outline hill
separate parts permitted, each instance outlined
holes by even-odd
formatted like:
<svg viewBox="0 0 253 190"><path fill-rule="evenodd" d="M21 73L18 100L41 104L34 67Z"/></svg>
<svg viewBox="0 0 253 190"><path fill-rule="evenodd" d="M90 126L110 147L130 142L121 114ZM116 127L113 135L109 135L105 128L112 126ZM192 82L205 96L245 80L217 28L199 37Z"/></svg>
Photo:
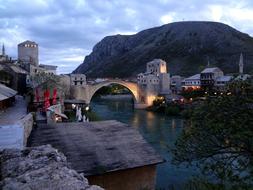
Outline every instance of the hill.
<svg viewBox="0 0 253 190"><path fill-rule="evenodd" d="M92 53L85 58L82 64L78 66L74 73L83 73L90 77L127 77L134 76L138 73L145 71L146 63L156 58L161 58L167 62L169 72L174 75L177 74L184 76L189 76L201 71L207 64L209 59L211 65L220 67L226 73L234 73L238 72L238 64L240 53L244 55L245 72L253 74L253 38L248 35L237 30L225 24L214 22L209 22L193 21L191 22L176 22L145 30L133 35L121 35L107 36L94 46Z"/></svg>

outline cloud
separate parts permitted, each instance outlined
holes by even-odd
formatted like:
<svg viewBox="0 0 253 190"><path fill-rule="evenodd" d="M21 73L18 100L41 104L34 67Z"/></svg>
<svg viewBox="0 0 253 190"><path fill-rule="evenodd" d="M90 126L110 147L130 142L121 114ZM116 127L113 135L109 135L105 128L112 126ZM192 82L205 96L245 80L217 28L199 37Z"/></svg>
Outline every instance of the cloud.
<svg viewBox="0 0 253 190"><path fill-rule="evenodd" d="M172 22L174 18L173 18L172 14L167 14L165 15L164 15L161 17L160 18L161 23L163 24L167 24Z"/></svg>
<svg viewBox="0 0 253 190"><path fill-rule="evenodd" d="M40 50L40 62L44 64L49 64L58 65L58 69L59 73L67 73L71 72L83 61L84 57L90 53L94 45L107 35L122 34L133 34L142 30L153 27L172 22L186 20L202 20L217 21L226 23L245 33L253 34L253 2L250 0L244 0L240 1L234 0L229 1L225 0L206 0L205 2L198 0L177 1L173 0L141 0L137 1L133 0L67 0L32 0L6 0L1 2L0 7L0 41L5 43L7 53L13 57L17 57L17 44L28 39L38 43Z"/></svg>

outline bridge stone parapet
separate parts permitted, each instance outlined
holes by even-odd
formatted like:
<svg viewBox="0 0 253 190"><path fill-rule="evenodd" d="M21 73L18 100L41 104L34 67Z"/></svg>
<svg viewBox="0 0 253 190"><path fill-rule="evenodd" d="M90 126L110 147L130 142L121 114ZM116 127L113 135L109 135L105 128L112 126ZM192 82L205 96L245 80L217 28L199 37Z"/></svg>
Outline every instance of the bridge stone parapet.
<svg viewBox="0 0 253 190"><path fill-rule="evenodd" d="M108 80L92 84L88 84L84 86L71 86L71 98L80 100L84 100L87 104L89 104L92 98L97 91L101 88L105 86L108 86L112 84L117 84L121 85L125 87L130 91L133 96L135 108L138 109L144 109L149 106L151 106L154 99L155 99L155 95L151 94L151 95L146 93L140 88L139 87L137 83L133 82L115 79L116 80Z"/></svg>

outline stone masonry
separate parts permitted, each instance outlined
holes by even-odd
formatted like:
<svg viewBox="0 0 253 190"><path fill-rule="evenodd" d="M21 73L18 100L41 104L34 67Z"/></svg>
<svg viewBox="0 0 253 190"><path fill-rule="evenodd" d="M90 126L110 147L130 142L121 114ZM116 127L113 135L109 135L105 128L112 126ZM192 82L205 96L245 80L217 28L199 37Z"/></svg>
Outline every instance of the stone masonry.
<svg viewBox="0 0 253 190"><path fill-rule="evenodd" d="M104 190L99 187L94 185L90 186L87 179L83 175L78 173L74 170L70 168L66 160L66 157L55 149L50 146L52 145L44 145L36 147L27 148L22 151L15 149L6 149L0 152L0 189L7 190L29 190L33 189L40 190L49 190L47 189L62 190L68 189L75 190Z"/></svg>

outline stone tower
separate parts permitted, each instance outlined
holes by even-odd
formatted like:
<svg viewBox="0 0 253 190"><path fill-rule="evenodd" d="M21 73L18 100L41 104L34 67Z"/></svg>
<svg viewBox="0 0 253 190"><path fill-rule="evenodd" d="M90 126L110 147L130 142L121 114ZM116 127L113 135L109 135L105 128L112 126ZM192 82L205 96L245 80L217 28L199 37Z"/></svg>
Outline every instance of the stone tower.
<svg viewBox="0 0 253 190"><path fill-rule="evenodd" d="M23 62L31 64L35 66L38 66L39 62L38 55L38 44L34 42L30 41L26 40L28 41L23 42L19 44L18 45L18 60L22 61Z"/></svg>
<svg viewBox="0 0 253 190"><path fill-rule="evenodd" d="M243 55L241 52L240 56L239 65L239 74L243 74L243 66L244 68L243 59Z"/></svg>

